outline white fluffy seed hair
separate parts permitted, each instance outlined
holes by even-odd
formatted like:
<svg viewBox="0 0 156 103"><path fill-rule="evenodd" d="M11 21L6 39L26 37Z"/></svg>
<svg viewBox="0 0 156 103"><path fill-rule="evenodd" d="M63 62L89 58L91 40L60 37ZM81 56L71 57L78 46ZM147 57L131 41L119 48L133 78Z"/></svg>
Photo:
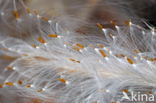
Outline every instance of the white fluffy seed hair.
<svg viewBox="0 0 156 103"><path fill-rule="evenodd" d="M147 91L150 92L155 93L156 81L156 44L156 34L154 28L149 26L149 30L144 28L131 22L126 22L127 25L115 25L115 29L105 28L100 24L97 25L103 32L103 36L100 37L95 35L87 35L79 34L79 32L75 32L75 28L79 27L79 23L73 21L74 19L61 17L48 19L36 12L34 13L28 9L24 1L20 0L0 0L0 42L0 54L1 58L0 73L0 103L41 103L39 102L48 103L120 103L122 95L118 93L125 89L129 91L135 91L135 87L140 89L151 88ZM35 102L34 98L37 99Z"/></svg>

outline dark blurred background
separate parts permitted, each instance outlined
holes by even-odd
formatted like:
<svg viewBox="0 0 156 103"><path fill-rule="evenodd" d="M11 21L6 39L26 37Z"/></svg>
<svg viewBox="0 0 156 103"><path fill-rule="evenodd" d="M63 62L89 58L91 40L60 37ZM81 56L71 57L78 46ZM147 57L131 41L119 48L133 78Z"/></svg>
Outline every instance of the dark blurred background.
<svg viewBox="0 0 156 103"><path fill-rule="evenodd" d="M34 9L37 9L41 11L44 11L51 16L55 16L66 15L66 14L78 18L92 22L103 22L101 23L112 21L110 20L115 20L121 22L130 19L135 22L141 22L145 21L151 25L156 26L156 0L27 0L30 1L29 6Z"/></svg>

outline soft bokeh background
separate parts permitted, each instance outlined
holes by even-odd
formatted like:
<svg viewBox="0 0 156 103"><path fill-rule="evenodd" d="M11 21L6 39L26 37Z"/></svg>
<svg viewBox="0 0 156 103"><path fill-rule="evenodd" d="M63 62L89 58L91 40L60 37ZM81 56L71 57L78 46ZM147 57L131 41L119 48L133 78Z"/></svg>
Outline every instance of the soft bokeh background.
<svg viewBox="0 0 156 103"><path fill-rule="evenodd" d="M122 22L129 19L133 20L133 22L139 22L146 21L146 22L151 24L152 25L156 25L155 21L156 19L156 14L155 16L156 10L156 0L29 0L28 3L31 8L36 9L47 14L51 16L57 16L64 15L66 14L76 18L78 18L92 22L99 22L103 23L108 22L112 20L115 20L119 22Z"/></svg>

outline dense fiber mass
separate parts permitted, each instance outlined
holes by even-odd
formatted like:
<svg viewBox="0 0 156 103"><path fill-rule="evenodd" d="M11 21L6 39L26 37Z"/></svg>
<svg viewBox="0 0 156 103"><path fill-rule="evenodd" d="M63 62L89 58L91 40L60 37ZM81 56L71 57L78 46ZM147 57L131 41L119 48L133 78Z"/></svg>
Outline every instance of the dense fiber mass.
<svg viewBox="0 0 156 103"><path fill-rule="evenodd" d="M117 0L110 1L106 0L103 4L111 9L104 12L106 16L108 11L110 16L114 16L118 19L116 20L110 17L102 18L98 21L106 20L101 23L97 23L95 27L93 24L99 20L94 20L88 23L86 19L92 17L87 15L89 11L89 15L92 10L85 8L84 14L82 13L83 18L76 18L76 12L74 15L72 9L76 9L76 4L71 4L75 6L68 6L69 4L74 2L67 3L64 9L60 8L56 10L47 7L42 10L38 11L38 6L33 7L35 3L40 3L37 5L41 5L40 1L14 0L0 0L0 69L0 103L121 103L127 101L126 103L133 101L122 96L139 90L139 93L147 93L151 98L147 101L142 102L144 103L149 102L152 98L152 95L155 95L156 81L156 30L145 22L146 28L141 25L139 21L133 21L132 14L137 15L132 9L128 9L128 11L133 11L128 15L124 8L124 5L128 5L131 7L127 1L120 0L116 3L113 2ZM91 6L97 6L93 0ZM119 14L124 15L124 18L121 19ZM78 8L82 2L77 3ZM58 5L63 5L61 3L55 2ZM138 19L140 16L133 16ZM115 11L112 11L119 7L121 7ZM51 12L46 12L49 8ZM94 19L98 19L95 15ZM49 3L55 1L51 0Z"/></svg>

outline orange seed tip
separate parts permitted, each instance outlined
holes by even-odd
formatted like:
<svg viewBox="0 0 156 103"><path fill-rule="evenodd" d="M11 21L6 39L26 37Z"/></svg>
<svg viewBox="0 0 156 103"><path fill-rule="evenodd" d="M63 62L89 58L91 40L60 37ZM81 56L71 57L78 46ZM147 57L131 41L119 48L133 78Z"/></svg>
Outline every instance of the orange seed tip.
<svg viewBox="0 0 156 103"><path fill-rule="evenodd" d="M12 12L13 16L17 19L20 18L19 14L17 10L15 10Z"/></svg>
<svg viewBox="0 0 156 103"><path fill-rule="evenodd" d="M77 43L76 46L80 47L82 49L85 47L81 44Z"/></svg>
<svg viewBox="0 0 156 103"><path fill-rule="evenodd" d="M99 53L104 57L106 57L106 55L104 51L103 50L99 50Z"/></svg>
<svg viewBox="0 0 156 103"><path fill-rule="evenodd" d="M38 37L37 40L41 43L46 43L44 39L42 37Z"/></svg>
<svg viewBox="0 0 156 103"><path fill-rule="evenodd" d="M66 80L64 78L61 78L57 79L57 80L63 83L66 83Z"/></svg>
<svg viewBox="0 0 156 103"><path fill-rule="evenodd" d="M70 58L69 60L77 63L80 63L80 61Z"/></svg>
<svg viewBox="0 0 156 103"><path fill-rule="evenodd" d="M13 83L11 82L5 82L7 83L3 83L8 86L13 86Z"/></svg>
<svg viewBox="0 0 156 103"><path fill-rule="evenodd" d="M99 29L103 29L104 28L102 24L98 23L96 25Z"/></svg>
<svg viewBox="0 0 156 103"><path fill-rule="evenodd" d="M134 63L130 58L126 57L127 60L129 64L134 64Z"/></svg>
<svg viewBox="0 0 156 103"><path fill-rule="evenodd" d="M48 37L53 38L57 38L59 36L55 34L49 34Z"/></svg>

